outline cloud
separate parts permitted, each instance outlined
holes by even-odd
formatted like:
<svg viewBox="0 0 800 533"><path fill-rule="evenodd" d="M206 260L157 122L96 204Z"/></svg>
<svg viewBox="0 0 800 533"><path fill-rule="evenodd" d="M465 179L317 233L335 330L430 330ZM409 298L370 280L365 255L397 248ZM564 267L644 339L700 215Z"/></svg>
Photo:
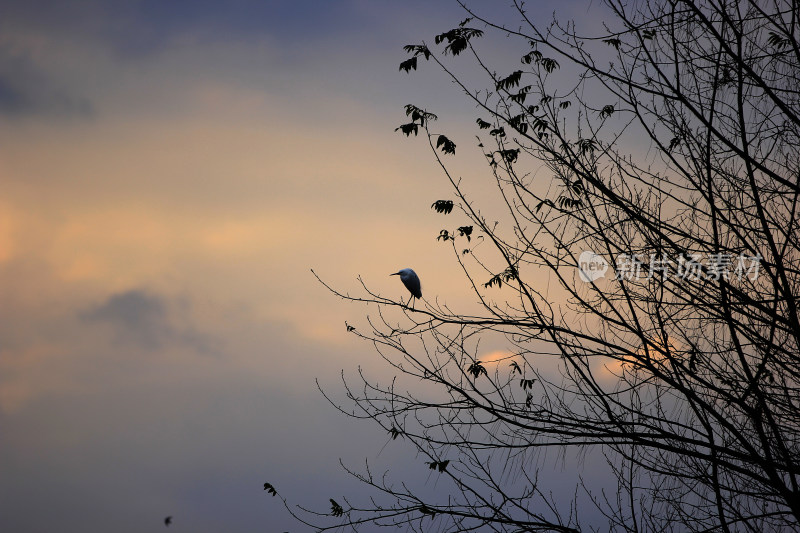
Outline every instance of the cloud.
<svg viewBox="0 0 800 533"><path fill-rule="evenodd" d="M112 295L102 304L82 313L81 318L86 321L93 322L104 322L112 325L122 340L135 343L150 348L158 347L168 338L173 336L173 331L168 322L166 306L163 300L157 296L140 289L136 289Z"/></svg>
<svg viewBox="0 0 800 533"><path fill-rule="evenodd" d="M14 114L27 109L30 105L29 98L21 91L12 86L7 80L0 78L0 112L8 114Z"/></svg>
<svg viewBox="0 0 800 533"><path fill-rule="evenodd" d="M44 114L65 117L88 117L92 115L93 109L89 100L71 95L52 88L48 88L46 83L22 79L12 80L0 74L0 114L9 117L17 117Z"/></svg>
<svg viewBox="0 0 800 533"><path fill-rule="evenodd" d="M81 0L67 4L58 0L32 0L28 2L18 2L3 11L4 22L0 27L23 27L59 38L68 37L71 41L90 42L111 51L118 59L135 61L151 57L178 43L208 44L238 42L247 43L262 39L266 36L288 42L300 38L309 42L318 42L347 33L362 31L370 26L370 13L355 1L339 2L319 2L288 0L231 0L223 4L208 0L137 0L122 2L108 2L101 0Z"/></svg>
<svg viewBox="0 0 800 533"><path fill-rule="evenodd" d="M18 30L4 33L5 27L0 25L0 107L0 115L8 117L20 117L40 115L63 117L87 117L93 114L93 107L89 99L74 88L69 88L69 76L65 76L58 70L65 68L59 64L58 52L63 52L63 43L58 43L47 37L33 37Z"/></svg>

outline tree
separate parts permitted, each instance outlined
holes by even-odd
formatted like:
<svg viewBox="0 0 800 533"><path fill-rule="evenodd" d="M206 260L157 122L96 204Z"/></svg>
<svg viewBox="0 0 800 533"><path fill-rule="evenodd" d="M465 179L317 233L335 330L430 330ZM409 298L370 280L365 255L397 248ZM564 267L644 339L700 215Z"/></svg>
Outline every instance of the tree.
<svg viewBox="0 0 800 533"><path fill-rule="evenodd" d="M351 405L341 410L379 423L390 437L428 457L428 466L442 481L437 495L426 494L368 471L352 473L376 489L376 498L365 506L348 501L322 530L348 524L396 525L413 530L586 531L589 526L616 531L787 531L800 529L800 236L797 225L800 196L800 9L796 1L606 1L608 20L599 33L555 20L544 26L518 0L514 0L519 25L502 25L462 4L469 18L427 43L408 45L402 72L437 66L477 109L478 146L507 211L488 217L448 168L457 144L435 129L436 114L412 104L398 133L426 139L454 193L454 202L436 201L432 208L467 221L438 235L452 251L482 311L464 314L430 301L413 309L362 286L363 294L352 296L325 285L342 298L373 303L381 310L370 331L348 330L373 344L399 377L387 387L363 377L359 384L344 380ZM570 506L555 500L530 464L547 450L603 454L614 482L602 492L586 484ZM479 43L495 35L519 42L521 62L516 70L495 73ZM478 340L498 334L512 347L504 360L480 360ZM450 68L453 61L470 62L486 77L484 87L470 87ZM586 523L584 503L590 500L604 513L606 524Z"/></svg>

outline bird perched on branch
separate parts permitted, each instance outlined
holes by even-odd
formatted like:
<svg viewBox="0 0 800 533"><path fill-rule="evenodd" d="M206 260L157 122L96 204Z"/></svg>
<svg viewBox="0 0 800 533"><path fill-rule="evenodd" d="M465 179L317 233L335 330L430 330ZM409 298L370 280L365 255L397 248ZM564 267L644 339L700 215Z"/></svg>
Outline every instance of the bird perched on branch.
<svg viewBox="0 0 800 533"><path fill-rule="evenodd" d="M413 270L408 267L390 275L399 275L402 282L411 294L413 298L422 298L420 279Z"/></svg>

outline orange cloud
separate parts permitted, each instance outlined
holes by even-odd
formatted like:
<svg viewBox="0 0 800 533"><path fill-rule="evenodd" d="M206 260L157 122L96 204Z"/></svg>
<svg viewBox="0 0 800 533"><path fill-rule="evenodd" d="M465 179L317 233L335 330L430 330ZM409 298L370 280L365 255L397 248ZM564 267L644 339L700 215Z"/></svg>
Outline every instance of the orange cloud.
<svg viewBox="0 0 800 533"><path fill-rule="evenodd" d="M670 336L665 344L661 339L653 338L649 340L647 348L644 345L637 350L636 359L643 359L649 357L658 362L665 360L664 352L667 351L673 355L677 353L681 350L681 343ZM605 377L612 377L617 378L631 368L634 363L632 359L626 357L622 359L615 359L605 358L600 367Z"/></svg>
<svg viewBox="0 0 800 533"><path fill-rule="evenodd" d="M508 362L509 364L518 357L513 353L509 351L501 350L495 350L484 354L479 357L480 361L485 364L494 363Z"/></svg>

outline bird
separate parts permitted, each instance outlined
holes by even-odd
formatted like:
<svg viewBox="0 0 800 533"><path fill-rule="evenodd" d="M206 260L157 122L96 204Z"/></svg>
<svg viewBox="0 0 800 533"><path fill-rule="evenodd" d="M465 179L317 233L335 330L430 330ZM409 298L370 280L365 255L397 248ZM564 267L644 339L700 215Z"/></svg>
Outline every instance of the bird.
<svg viewBox="0 0 800 533"><path fill-rule="evenodd" d="M406 268L389 275L399 275L402 282L411 294L413 298L422 298L421 286L419 278L413 269Z"/></svg>
<svg viewBox="0 0 800 533"><path fill-rule="evenodd" d="M172 522L172 516L167 516L164 520L164 524L168 527Z"/></svg>

